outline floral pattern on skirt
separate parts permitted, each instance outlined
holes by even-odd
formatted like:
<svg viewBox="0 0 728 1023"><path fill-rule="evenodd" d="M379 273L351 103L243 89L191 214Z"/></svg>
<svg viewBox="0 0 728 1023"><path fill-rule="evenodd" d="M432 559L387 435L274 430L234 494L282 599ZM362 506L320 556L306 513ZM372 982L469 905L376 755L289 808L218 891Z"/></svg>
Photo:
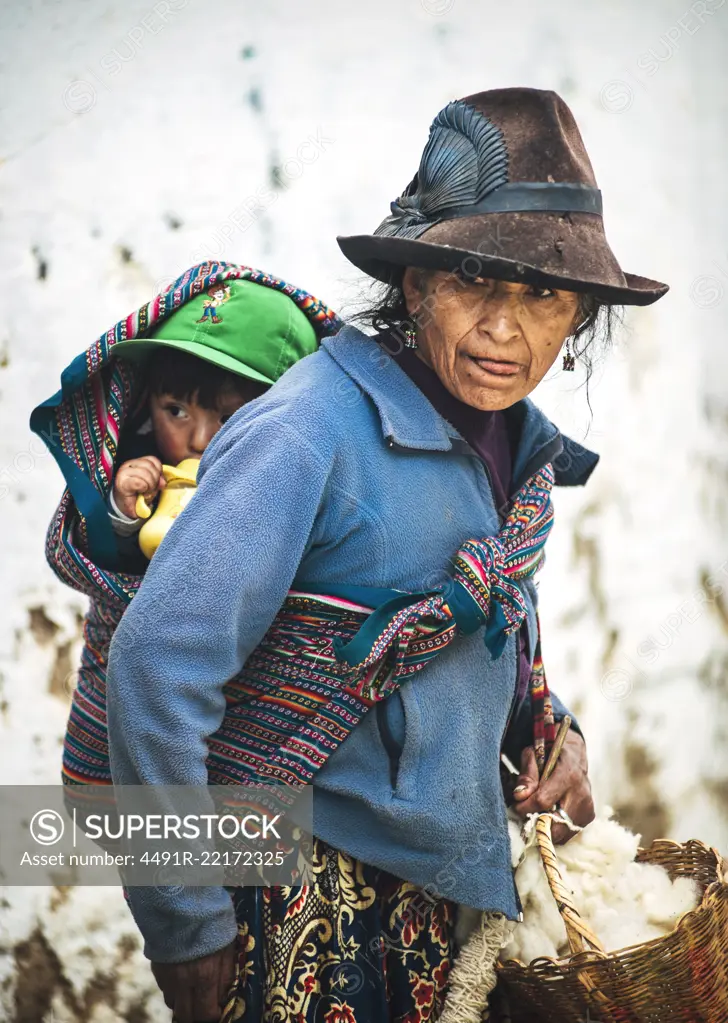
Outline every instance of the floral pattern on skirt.
<svg viewBox="0 0 728 1023"><path fill-rule="evenodd" d="M455 906L451 901L431 898L425 891L314 839L312 861L315 884L301 887L238 887L232 892L238 925L239 947L236 981L220 1023L424 1023L436 1020L443 1006L452 959Z"/></svg>

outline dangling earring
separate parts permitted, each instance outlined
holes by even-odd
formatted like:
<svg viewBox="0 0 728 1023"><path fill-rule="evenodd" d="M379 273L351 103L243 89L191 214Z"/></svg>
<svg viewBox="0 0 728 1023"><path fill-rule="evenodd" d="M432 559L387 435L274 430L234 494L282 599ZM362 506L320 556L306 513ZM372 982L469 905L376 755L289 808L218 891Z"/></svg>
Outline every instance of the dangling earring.
<svg viewBox="0 0 728 1023"><path fill-rule="evenodd" d="M568 371L574 371L575 367L575 358L570 349L570 338L567 338L566 343L566 351L563 357L563 370Z"/></svg>
<svg viewBox="0 0 728 1023"><path fill-rule="evenodd" d="M416 330L410 322L405 328L404 333L405 334L404 347L411 349L417 349L418 347Z"/></svg>

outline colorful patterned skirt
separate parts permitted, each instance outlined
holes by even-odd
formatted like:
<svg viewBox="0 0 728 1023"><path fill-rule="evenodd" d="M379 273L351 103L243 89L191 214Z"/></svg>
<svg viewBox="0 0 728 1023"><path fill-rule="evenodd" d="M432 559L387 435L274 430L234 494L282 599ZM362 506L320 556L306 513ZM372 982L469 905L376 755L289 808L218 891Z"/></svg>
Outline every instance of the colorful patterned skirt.
<svg viewBox="0 0 728 1023"><path fill-rule="evenodd" d="M357 860L314 837L312 863L316 884L304 887L239 887L232 892L239 932L239 954L234 991L221 1018L221 1023L420 1023L437 1019L442 1008L452 961L455 903L427 895L422 889Z"/></svg>

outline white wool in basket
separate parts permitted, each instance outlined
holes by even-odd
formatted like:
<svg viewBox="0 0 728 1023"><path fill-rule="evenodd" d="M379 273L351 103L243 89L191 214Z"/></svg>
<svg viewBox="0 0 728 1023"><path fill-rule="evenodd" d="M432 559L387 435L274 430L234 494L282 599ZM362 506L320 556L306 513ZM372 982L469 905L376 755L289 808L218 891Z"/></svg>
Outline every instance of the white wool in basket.
<svg viewBox="0 0 728 1023"><path fill-rule="evenodd" d="M660 866L634 862L640 838L611 819L613 811L606 806L595 820L564 845L555 847L560 872L580 914L609 952L662 936L672 930L680 916L695 907L699 900L698 887L692 879L680 878L672 882ZM521 822L508 821L516 883L523 906L524 919L501 954L501 959L516 958L527 963L540 956L559 957L570 954L564 925L551 892L535 838L526 846L521 836Z"/></svg>

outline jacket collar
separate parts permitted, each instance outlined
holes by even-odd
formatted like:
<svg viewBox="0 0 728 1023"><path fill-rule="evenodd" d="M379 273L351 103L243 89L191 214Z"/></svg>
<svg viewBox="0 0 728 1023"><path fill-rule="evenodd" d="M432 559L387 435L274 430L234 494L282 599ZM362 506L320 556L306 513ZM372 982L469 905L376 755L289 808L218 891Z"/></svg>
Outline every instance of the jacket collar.
<svg viewBox="0 0 728 1023"><path fill-rule="evenodd" d="M384 438L390 446L433 451L462 451L464 442L458 431L441 416L412 380L376 340L347 324L338 334L323 341L321 346L374 403L379 415ZM519 419L520 435L513 468L514 490L518 489L527 478L549 461L553 464L556 484L569 486L584 484L597 464L599 456L562 433L528 397L512 406L512 414Z"/></svg>

